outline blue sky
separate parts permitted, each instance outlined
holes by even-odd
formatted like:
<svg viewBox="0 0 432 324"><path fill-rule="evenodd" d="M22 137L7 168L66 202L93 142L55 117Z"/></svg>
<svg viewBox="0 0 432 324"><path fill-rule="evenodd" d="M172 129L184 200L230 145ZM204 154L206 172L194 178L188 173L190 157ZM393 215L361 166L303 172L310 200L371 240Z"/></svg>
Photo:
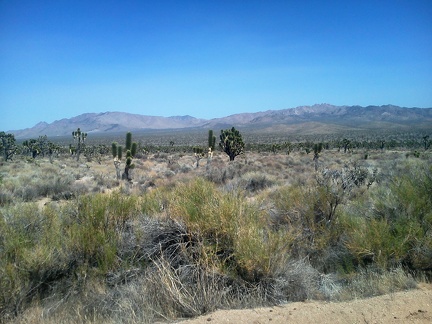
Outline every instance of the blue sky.
<svg viewBox="0 0 432 324"><path fill-rule="evenodd" d="M287 108L324 102L337 105L376 105L391 104L409 107L432 107L432 0L384 1L288 1L256 0L136 1L0 0L0 131L31 127L40 121L51 122L89 112L119 111L160 116L189 115L200 118L215 118L237 113Z"/></svg>

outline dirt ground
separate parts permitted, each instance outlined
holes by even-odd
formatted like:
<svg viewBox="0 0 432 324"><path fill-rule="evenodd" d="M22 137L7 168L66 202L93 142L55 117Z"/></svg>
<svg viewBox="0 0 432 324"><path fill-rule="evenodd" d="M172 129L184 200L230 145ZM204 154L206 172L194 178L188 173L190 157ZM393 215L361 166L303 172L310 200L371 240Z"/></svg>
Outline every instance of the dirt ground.
<svg viewBox="0 0 432 324"><path fill-rule="evenodd" d="M347 302L334 302L312 301L290 303L285 305L266 308L259 308L248 310L220 310L213 313L189 320L180 323L184 324L213 323L247 323L255 324L270 323L274 324L279 323L318 323L322 324L329 323L333 324L362 323L432 323L432 284L420 284L418 289L407 291L365 299L360 299Z"/></svg>

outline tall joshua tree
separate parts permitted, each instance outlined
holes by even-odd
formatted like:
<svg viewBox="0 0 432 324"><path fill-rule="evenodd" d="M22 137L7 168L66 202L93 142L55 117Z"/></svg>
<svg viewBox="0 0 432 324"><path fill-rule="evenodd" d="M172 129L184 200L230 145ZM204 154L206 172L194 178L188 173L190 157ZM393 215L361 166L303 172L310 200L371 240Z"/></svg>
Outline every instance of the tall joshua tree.
<svg viewBox="0 0 432 324"><path fill-rule="evenodd" d="M135 168L135 164L132 164L132 160L136 153L137 149L137 144L136 142L132 142L132 135L129 131L126 135L126 156L125 169L122 178L129 181L132 180L130 174L130 170L134 168Z"/></svg>
<svg viewBox="0 0 432 324"><path fill-rule="evenodd" d="M196 161L196 167L198 168L199 166L199 162L205 155L203 148L199 147L193 147L193 150Z"/></svg>
<svg viewBox="0 0 432 324"><path fill-rule="evenodd" d="M87 133L83 132L81 132L80 128L77 128L77 130L72 132L72 135L74 140L77 144L75 151L76 153L77 161L79 161L80 154L84 147L84 143L87 137Z"/></svg>
<svg viewBox="0 0 432 324"><path fill-rule="evenodd" d="M125 168L121 178L128 181L132 180L130 172L135 166L132 162L134 156L135 156L137 149L137 143L132 141L132 135L130 131L126 135L126 148L125 146L126 153ZM120 177L120 167L122 155L122 147L118 146L115 141L112 145L112 153L114 160L114 164L116 168L117 176L118 180Z"/></svg>
<svg viewBox="0 0 432 324"><path fill-rule="evenodd" d="M321 152L323 148L323 144L321 143L317 144L314 144L313 149L314 153L314 157L313 160L315 163L315 171L319 170L318 169L318 161L320 156L319 155Z"/></svg>
<svg viewBox="0 0 432 324"><path fill-rule="evenodd" d="M231 129L221 130L219 147L228 155L232 162L235 158L235 157L243 153L244 147L244 143L241 135L239 131L232 127Z"/></svg>
<svg viewBox="0 0 432 324"><path fill-rule="evenodd" d="M120 169L122 154L122 147L118 145L118 143L117 142L113 142L112 145L112 152L114 163L115 169L116 167L116 173L117 179L118 181L121 177Z"/></svg>
<svg viewBox="0 0 432 324"><path fill-rule="evenodd" d="M348 149L349 152L349 150L351 146L351 141L345 138L344 138L342 142L342 145L344 149L344 153L346 153Z"/></svg>
<svg viewBox="0 0 432 324"><path fill-rule="evenodd" d="M431 144L431 141L429 141L429 135L425 135L427 136L423 136L423 140L424 148L425 151L428 149Z"/></svg>
<svg viewBox="0 0 432 324"><path fill-rule="evenodd" d="M213 131L214 130L209 130L208 133L208 161L210 162L213 156L213 153L215 149L216 140L216 136L214 136Z"/></svg>

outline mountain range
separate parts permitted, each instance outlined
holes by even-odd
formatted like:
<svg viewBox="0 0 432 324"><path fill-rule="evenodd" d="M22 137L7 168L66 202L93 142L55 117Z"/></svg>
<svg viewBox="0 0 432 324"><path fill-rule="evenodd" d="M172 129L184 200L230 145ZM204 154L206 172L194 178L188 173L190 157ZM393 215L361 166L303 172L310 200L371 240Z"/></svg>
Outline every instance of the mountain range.
<svg viewBox="0 0 432 324"><path fill-rule="evenodd" d="M279 110L271 110L253 113L240 113L221 118L207 119L201 119L190 116L175 116L169 117L151 116L121 112L87 113L72 118L58 120L51 123L41 122L30 128L20 130L8 131L14 134L17 139L34 138L42 135L53 136L67 136L79 127L83 131L89 133L109 133L125 131L154 130L182 129L193 128L220 129L234 126L239 129L251 129L264 132L311 133L335 133L353 130L404 130L421 129L432 130L432 108L408 108L391 105L377 106L338 106L327 104L317 104L310 106L302 106Z"/></svg>

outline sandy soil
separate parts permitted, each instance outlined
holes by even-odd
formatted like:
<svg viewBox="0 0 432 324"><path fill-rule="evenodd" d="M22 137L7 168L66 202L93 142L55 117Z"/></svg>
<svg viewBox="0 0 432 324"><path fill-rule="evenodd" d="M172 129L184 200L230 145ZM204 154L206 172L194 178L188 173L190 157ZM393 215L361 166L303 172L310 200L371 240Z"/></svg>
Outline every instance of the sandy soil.
<svg viewBox="0 0 432 324"><path fill-rule="evenodd" d="M313 301L299 302L267 308L260 308L249 310L222 310L203 316L193 319L181 322L182 324L215 323L249 323L253 324L264 323L318 323L322 324L329 323L409 323L432 323L432 284L420 284L418 289L407 291L365 299L354 300L347 302L329 302Z"/></svg>

